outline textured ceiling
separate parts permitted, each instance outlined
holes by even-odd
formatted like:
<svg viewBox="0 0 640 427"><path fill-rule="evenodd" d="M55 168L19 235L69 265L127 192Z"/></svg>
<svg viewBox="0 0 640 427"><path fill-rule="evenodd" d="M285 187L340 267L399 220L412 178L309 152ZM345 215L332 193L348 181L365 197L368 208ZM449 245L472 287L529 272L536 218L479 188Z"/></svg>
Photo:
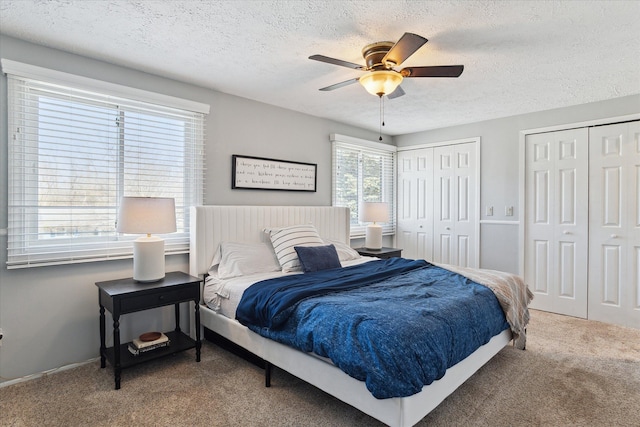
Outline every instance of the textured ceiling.
<svg viewBox="0 0 640 427"><path fill-rule="evenodd" d="M0 0L0 32L6 35L285 108L378 131L379 101L356 83L327 93L317 89L358 76L363 72L310 60L309 55L320 54L362 64L361 50L364 45L381 40L397 41L405 31L426 36L430 41L406 61L402 66L464 64L465 70L459 78L418 78L405 80L402 85L407 95L385 102L385 134L396 135L584 103L640 93L640 1L229 1L119 0L65 1Z"/></svg>

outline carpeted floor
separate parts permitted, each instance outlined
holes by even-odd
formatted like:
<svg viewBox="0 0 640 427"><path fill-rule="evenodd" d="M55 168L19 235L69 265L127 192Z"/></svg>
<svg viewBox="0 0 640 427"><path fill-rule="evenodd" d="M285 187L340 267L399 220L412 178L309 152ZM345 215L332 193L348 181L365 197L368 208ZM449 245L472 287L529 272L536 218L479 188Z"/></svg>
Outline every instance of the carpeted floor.
<svg viewBox="0 0 640 427"><path fill-rule="evenodd" d="M205 341L200 364L196 363L193 350L122 371L122 390L113 390L113 372L110 366L102 370L97 362L30 381L0 388L0 426L292 426L379 426L379 422L278 369L274 369L271 388L264 388L263 370ZM640 330L620 327L532 310L527 351L519 351L509 345L417 425L424 426L640 426Z"/></svg>

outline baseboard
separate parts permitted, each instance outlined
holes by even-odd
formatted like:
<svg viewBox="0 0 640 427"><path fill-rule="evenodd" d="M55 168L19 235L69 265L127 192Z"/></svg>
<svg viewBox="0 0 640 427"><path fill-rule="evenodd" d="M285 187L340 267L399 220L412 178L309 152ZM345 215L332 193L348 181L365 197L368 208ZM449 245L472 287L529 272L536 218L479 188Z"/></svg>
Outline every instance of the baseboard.
<svg viewBox="0 0 640 427"><path fill-rule="evenodd" d="M91 363L97 362L100 358L96 357L83 362L75 363L52 369L38 373L18 378L0 382L0 388L23 382L29 381L49 375L64 371L85 365Z"/></svg>

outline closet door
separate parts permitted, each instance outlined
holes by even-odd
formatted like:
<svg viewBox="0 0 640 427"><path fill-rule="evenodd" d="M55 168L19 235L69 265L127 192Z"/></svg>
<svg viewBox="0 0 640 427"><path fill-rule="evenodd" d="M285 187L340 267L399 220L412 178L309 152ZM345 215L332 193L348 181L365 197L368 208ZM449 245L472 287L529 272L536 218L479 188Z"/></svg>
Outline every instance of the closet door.
<svg viewBox="0 0 640 427"><path fill-rule="evenodd" d="M589 318L636 328L640 328L640 122L627 123L590 128L590 218L589 222L590 244L589 267Z"/></svg>
<svg viewBox="0 0 640 427"><path fill-rule="evenodd" d="M587 314L588 206L588 132L586 128L528 135L525 142L526 169L525 176L526 195L525 246L525 279L535 295L530 307L585 318Z"/></svg>
<svg viewBox="0 0 640 427"><path fill-rule="evenodd" d="M403 257L413 259L420 259L433 260L432 250L433 232L433 148L416 149L398 152L398 178L397 182L398 190L398 210L396 246L403 249Z"/></svg>
<svg viewBox="0 0 640 427"><path fill-rule="evenodd" d="M457 265L467 267L479 267L479 255L477 251L477 233L478 221L476 184L477 180L477 156L475 143L466 143L434 148L434 246L433 260L437 262Z"/></svg>

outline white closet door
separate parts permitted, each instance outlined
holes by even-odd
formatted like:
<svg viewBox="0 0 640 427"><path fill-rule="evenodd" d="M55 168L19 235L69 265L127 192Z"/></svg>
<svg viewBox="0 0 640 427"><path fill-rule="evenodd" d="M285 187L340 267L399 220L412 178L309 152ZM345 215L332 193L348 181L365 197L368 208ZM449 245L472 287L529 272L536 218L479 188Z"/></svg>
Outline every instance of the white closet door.
<svg viewBox="0 0 640 427"><path fill-rule="evenodd" d="M587 314L588 206L588 130L584 128L571 130L530 135L526 136L526 175L525 280L536 295L530 307L584 318Z"/></svg>
<svg viewBox="0 0 640 427"><path fill-rule="evenodd" d="M455 177L454 162L454 151L449 147L438 147L434 153L434 261L449 264L456 264L454 242L455 238L454 221L454 216L456 208L455 203L456 198L454 192Z"/></svg>
<svg viewBox="0 0 640 427"><path fill-rule="evenodd" d="M396 246L403 249L403 257L413 259L420 259L433 260L432 250L433 230L433 172L432 168L433 160L433 147L423 149L403 151L398 153L398 210Z"/></svg>
<svg viewBox="0 0 640 427"><path fill-rule="evenodd" d="M477 162L476 143L466 143L434 148L434 240L433 259L437 262L445 263L468 267L478 267L477 238L478 217L477 206Z"/></svg>
<svg viewBox="0 0 640 427"><path fill-rule="evenodd" d="M632 327L640 328L640 122L634 122L590 128L590 211L589 302L588 307L590 319L598 320Z"/></svg>
<svg viewBox="0 0 640 427"><path fill-rule="evenodd" d="M456 197L455 208L455 225L456 265L468 267L479 267L479 256L476 245L477 241L476 233L478 226L478 209L477 200L478 196L476 183L477 179L477 161L476 144L463 144L455 146L455 164L456 168L455 181Z"/></svg>

